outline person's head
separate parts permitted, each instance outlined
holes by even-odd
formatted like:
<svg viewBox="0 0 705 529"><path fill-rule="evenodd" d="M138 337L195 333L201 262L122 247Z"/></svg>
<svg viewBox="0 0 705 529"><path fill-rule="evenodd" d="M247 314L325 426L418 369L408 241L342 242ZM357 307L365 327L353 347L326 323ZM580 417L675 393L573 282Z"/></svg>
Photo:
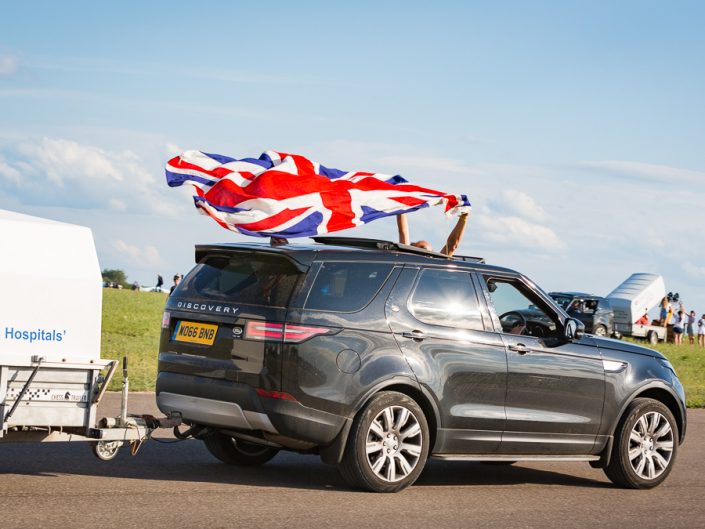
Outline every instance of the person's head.
<svg viewBox="0 0 705 529"><path fill-rule="evenodd" d="M411 246L417 247L428 251L433 251L433 249L431 245L428 241L422 240L421 240L411 243Z"/></svg>
<svg viewBox="0 0 705 529"><path fill-rule="evenodd" d="M691 316L695 316L696 314L694 310L691 310L690 313Z"/></svg>

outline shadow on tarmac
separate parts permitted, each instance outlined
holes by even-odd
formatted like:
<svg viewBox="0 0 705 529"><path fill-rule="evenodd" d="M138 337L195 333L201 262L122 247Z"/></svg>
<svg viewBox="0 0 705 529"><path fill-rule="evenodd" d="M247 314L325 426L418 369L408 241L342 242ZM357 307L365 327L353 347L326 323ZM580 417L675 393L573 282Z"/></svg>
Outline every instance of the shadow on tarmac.
<svg viewBox="0 0 705 529"><path fill-rule="evenodd" d="M350 490L334 466L323 464L317 456L295 454L282 452L263 467L236 467L221 463L210 455L201 442L193 440L172 444L151 440L142 447L136 456L132 457L128 447L123 447L115 460L103 462L94 457L88 443L24 444L4 444L0 450L0 475L26 475L52 477L63 475L91 476L105 478L213 483L265 487L279 487L314 490ZM524 467L519 463L515 465L491 465L479 463L430 460L415 487L523 485L523 484L552 485L595 488L610 488L611 484L579 476L548 470ZM581 471L580 466L588 463L573 463L577 473Z"/></svg>

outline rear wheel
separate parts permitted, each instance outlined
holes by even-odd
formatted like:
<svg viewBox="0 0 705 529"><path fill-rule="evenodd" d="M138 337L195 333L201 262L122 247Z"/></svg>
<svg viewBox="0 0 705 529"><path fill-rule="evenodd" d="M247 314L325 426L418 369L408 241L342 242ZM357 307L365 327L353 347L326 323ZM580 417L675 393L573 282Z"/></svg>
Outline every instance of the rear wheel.
<svg viewBox="0 0 705 529"><path fill-rule="evenodd" d="M416 481L423 469L428 455L430 437L427 423L424 413L416 402L408 396L397 392L380 392L361 411L354 420L340 467L341 473L347 482L355 487L375 492L396 492L409 486Z"/></svg>
<svg viewBox="0 0 705 529"><path fill-rule="evenodd" d="M612 482L622 487L639 489L652 488L663 482L671 471L676 458L678 443L678 427L670 410L661 402L646 398L637 398L630 404L616 432L610 464L605 468L605 472Z"/></svg>
<svg viewBox="0 0 705 529"><path fill-rule="evenodd" d="M256 466L261 465L267 462L277 454L279 450L271 447L242 441L221 433L217 432L204 438L203 440L209 452L218 459L223 462L228 464L242 466Z"/></svg>
<svg viewBox="0 0 705 529"><path fill-rule="evenodd" d="M654 331L650 331L647 336L648 342L652 345L656 345L658 342L658 334Z"/></svg>
<svg viewBox="0 0 705 529"><path fill-rule="evenodd" d="M605 326L603 325L597 325L595 329L594 330L594 334L601 337L606 337L607 335L607 330Z"/></svg>

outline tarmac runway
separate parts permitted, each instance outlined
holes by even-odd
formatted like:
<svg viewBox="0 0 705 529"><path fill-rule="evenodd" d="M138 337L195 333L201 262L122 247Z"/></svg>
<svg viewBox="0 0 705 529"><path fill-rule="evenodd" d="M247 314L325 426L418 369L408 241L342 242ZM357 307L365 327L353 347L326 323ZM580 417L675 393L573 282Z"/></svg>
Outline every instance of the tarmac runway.
<svg viewBox="0 0 705 529"><path fill-rule="evenodd" d="M199 440L165 444L174 440L167 431L144 445L134 458L126 447L112 462L99 462L84 443L30 444L0 444L0 525L3 529L48 527L55 528L219 528L231 527L292 529L297 528L508 528L705 528L705 410L690 410L686 443L680 447L675 469L663 485L648 491L621 490L611 484L601 470L593 469L586 463L518 463L512 466L494 466L477 463L430 461L416 485L398 494L374 494L350 490L334 467L322 464L317 456L281 453L264 467L247 469L230 467L215 460ZM131 394L130 407L132 412L157 414L152 393ZM100 415L117 415L118 394L108 394Z"/></svg>

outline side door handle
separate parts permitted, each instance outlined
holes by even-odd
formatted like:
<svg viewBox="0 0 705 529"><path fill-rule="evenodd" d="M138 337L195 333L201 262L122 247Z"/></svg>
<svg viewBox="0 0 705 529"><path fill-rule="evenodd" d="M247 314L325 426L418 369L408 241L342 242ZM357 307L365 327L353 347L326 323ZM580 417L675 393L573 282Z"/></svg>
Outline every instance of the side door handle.
<svg viewBox="0 0 705 529"><path fill-rule="evenodd" d="M420 341L424 340L426 336L424 332L419 330L414 330L409 332L409 331L402 332L402 336L406 338L409 338L415 340Z"/></svg>
<svg viewBox="0 0 705 529"><path fill-rule="evenodd" d="M512 344L508 346L508 349L512 351L516 352L521 355L525 355L531 351L527 346L521 343L516 343L518 344Z"/></svg>

